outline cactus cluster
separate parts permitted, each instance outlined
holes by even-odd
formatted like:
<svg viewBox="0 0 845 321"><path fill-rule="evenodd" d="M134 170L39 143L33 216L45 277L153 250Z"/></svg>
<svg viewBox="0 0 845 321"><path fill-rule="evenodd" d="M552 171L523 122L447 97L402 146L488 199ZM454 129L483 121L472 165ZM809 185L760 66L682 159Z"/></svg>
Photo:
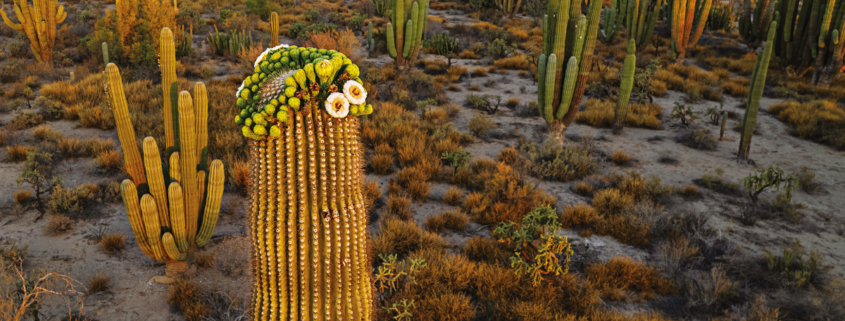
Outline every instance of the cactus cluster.
<svg viewBox="0 0 845 321"><path fill-rule="evenodd" d="M651 39L654 29L661 7L657 1L641 0L612 0L610 7L604 8L602 28L604 32L597 37L604 43L612 43L616 35L624 24L627 31L627 38L636 40L637 46L643 46Z"/></svg>
<svg viewBox="0 0 845 321"><path fill-rule="evenodd" d="M783 0L774 4L776 12L773 19L778 22L778 39L774 51L784 63L800 73L812 67L813 71L812 83L819 83L825 85L829 85L832 78L841 72L845 53L845 8L840 2L819 0L809 1Z"/></svg>
<svg viewBox="0 0 845 321"><path fill-rule="evenodd" d="M522 0L495 0L495 3L505 16L512 18L518 13Z"/></svg>
<svg viewBox="0 0 845 321"><path fill-rule="evenodd" d="M760 102L765 84L769 62L773 49L777 25L777 21L771 21L765 46L762 53L758 55L756 63L751 76L745 114L742 125L742 131L738 155L742 159L747 159L750 151L750 145L753 134Z"/></svg>
<svg viewBox="0 0 845 321"><path fill-rule="evenodd" d="M249 189L252 201L250 226L253 245L253 261L255 274L252 307L254 320L320 320L324 319L368 320L372 318L373 293L368 258L367 215L361 190L363 174L358 135L359 119L353 116L372 113L372 106L366 103L366 92L360 83L358 67L342 54L335 51L282 45L265 51L257 60L254 74L248 77L239 90L237 103L243 110L234 120L243 126L243 133L250 138L251 185Z"/></svg>
<svg viewBox="0 0 845 321"><path fill-rule="evenodd" d="M402 68L412 65L418 54L422 46L422 38L427 23L428 9L428 0L390 0L392 5L393 10L391 20L386 26L387 48L390 56L396 60L397 67Z"/></svg>
<svg viewBox="0 0 845 321"><path fill-rule="evenodd" d="M140 153L136 140L118 67L111 62L106 69L109 89L108 93L114 113L118 135L125 158L125 168L130 177L121 183L121 193L130 223L138 244L144 254L159 261L165 261L168 277L176 277L187 269L187 258L194 249L207 243L212 236L217 220L222 199L225 172L221 160L208 163L207 142L208 103L205 84L195 83L193 100L188 92L177 93L175 74L168 74L175 64L174 43L171 31L166 28L161 31L162 64L163 84L170 82L170 86L162 85L166 94L163 111L166 116L165 135L167 139L165 159L169 162L163 162L155 138L145 137Z"/></svg>
<svg viewBox="0 0 845 321"><path fill-rule="evenodd" d="M278 14L275 12L271 12L269 20L270 28L270 34L271 38L270 43L270 47L275 47L280 45L279 40L279 25Z"/></svg>
<svg viewBox="0 0 845 321"><path fill-rule="evenodd" d="M686 53L686 49L695 45L704 31L706 22L710 13L713 0L667 0L671 3L667 4L672 13L666 18L671 27L671 37L672 41L670 47L671 54L677 63L683 63Z"/></svg>
<svg viewBox="0 0 845 321"><path fill-rule="evenodd" d="M31 42L30 47L35 56L36 60L40 62L52 62L52 51L56 33L56 25L63 22L67 16L63 6L58 4L58 0L33 0L32 6L25 0L14 0L13 8L17 18L20 23L14 23L9 19L4 10L0 10L0 14L6 25L15 31L26 35ZM0 8L4 5L0 0Z"/></svg>
<svg viewBox="0 0 845 321"><path fill-rule="evenodd" d="M229 33L219 32L215 24L214 28L215 32L208 36L207 42L211 49L212 53L221 56L237 57L238 53L253 46L252 36L251 32L241 31L240 33L235 31Z"/></svg>
<svg viewBox="0 0 845 321"><path fill-rule="evenodd" d="M602 1L591 1L587 16L581 15L581 0L550 0L548 7L548 13L543 19L543 53L539 56L538 67L538 105L541 115L550 126L550 133L561 142L566 129L574 120L584 92L587 76L592 63L592 56L598 31Z"/></svg>
<svg viewBox="0 0 845 321"><path fill-rule="evenodd" d="M366 93L359 78L359 68L341 53L331 50L281 45L267 50L258 57L253 74L245 79L237 94L237 106L241 108L241 112L235 116L234 122L242 127L242 133L247 137L256 140L261 140L268 136L275 138L282 134L282 125L287 125L292 122L295 113L309 109L322 109L334 117L341 118L348 115L353 116L366 115L372 113L372 106L365 103Z"/></svg>
<svg viewBox="0 0 845 321"><path fill-rule="evenodd" d="M629 39L626 58L625 58L622 72L621 81L615 113L614 128L613 127L614 133L621 133L627 116L630 97L633 87L635 70L636 68L636 44L635 39Z"/></svg>
<svg viewBox="0 0 845 321"><path fill-rule="evenodd" d="M743 40L748 46L749 50L755 50L768 34L768 28L773 18L776 6L775 1L767 0L755 0L756 7L752 8L751 4L751 0L743 0L742 16L739 19L739 32ZM793 12L787 12L789 15Z"/></svg>

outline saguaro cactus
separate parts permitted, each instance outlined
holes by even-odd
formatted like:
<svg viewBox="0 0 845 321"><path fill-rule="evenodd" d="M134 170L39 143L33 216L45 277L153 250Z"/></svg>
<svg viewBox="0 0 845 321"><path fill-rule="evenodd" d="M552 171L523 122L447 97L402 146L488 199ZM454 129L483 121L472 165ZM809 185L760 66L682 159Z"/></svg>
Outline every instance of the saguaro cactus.
<svg viewBox="0 0 845 321"><path fill-rule="evenodd" d="M163 163L156 141L151 137L144 138L142 147L143 159L140 154L130 117L119 69L111 62L106 69L111 104L114 112L119 138L126 162L125 166L130 178L122 182L121 191L128 216L139 246L146 255L167 264L166 271L168 277L177 277L188 268L186 259L196 247L205 245L212 236L219 212L223 192L224 174L223 163L216 159L209 165L207 161L207 134L208 102L204 84L196 83L194 89L194 100L186 90L178 94L175 79L171 84L171 94L165 97L166 101L174 100L164 113L173 115L174 127L165 127L165 133L176 137L174 145L166 145L168 163ZM170 44L162 43L161 48L174 47L170 36ZM168 57L161 57L165 62Z"/></svg>
<svg viewBox="0 0 845 321"><path fill-rule="evenodd" d="M614 129L614 133L618 134L622 131L627 115L630 96L633 87L635 68L636 70L636 43L634 39L629 39L627 54L623 66L621 83L615 112Z"/></svg>
<svg viewBox="0 0 845 321"><path fill-rule="evenodd" d="M562 143L563 136L567 128L574 120L582 99L588 73L591 65L602 5L601 1L591 1L587 17L581 14L581 0L551 0L547 9L548 13L543 19L543 51L538 60L538 103L540 114L549 125L550 137Z"/></svg>
<svg viewBox="0 0 845 321"><path fill-rule="evenodd" d="M713 0L669 0L671 3L671 32L672 42L670 48L671 52L677 63L683 63L687 48L695 45L703 33ZM693 34L693 27L696 28Z"/></svg>
<svg viewBox="0 0 845 321"><path fill-rule="evenodd" d="M412 66L422 46L422 38L423 32L427 23L428 7L428 0L391 0L393 10L392 23L388 23L386 29L387 43L388 51L391 57L395 59L396 64L399 69L403 69Z"/></svg>
<svg viewBox="0 0 845 321"><path fill-rule="evenodd" d="M756 122L756 120L761 98L765 84L770 57L774 46L774 38L776 33L777 21L771 22L767 39L763 52L759 55L752 74L745 115L743 121L743 126L738 155L742 159L747 159L749 155L751 140Z"/></svg>
<svg viewBox="0 0 845 321"><path fill-rule="evenodd" d="M58 5L58 0L33 0L33 4L31 7L26 0L14 0L13 6L16 17L20 23L14 23L9 19L4 10L0 10L0 15L7 26L20 33L26 34L31 43L30 47L35 56L36 60L40 62L52 62L52 50L56 32L56 24L62 23L65 19L67 15L62 5ZM0 0L0 8L4 5Z"/></svg>
<svg viewBox="0 0 845 321"><path fill-rule="evenodd" d="M361 84L358 67L342 54L335 51L282 45L268 50L258 58L253 75L246 78L237 95L241 112L235 116L235 123L241 125L243 134L251 140L249 156L252 170L250 232L253 242L253 266L255 281L252 303L254 320L371 320L373 299L369 272L367 219L361 190L363 173L359 145L357 116L372 113L372 106L366 103L366 92Z"/></svg>
<svg viewBox="0 0 845 321"><path fill-rule="evenodd" d="M275 12L271 12L269 20L271 38L270 43L270 47L274 47L279 46L279 25L278 14Z"/></svg>
<svg viewBox="0 0 845 321"><path fill-rule="evenodd" d="M513 18L516 13L518 13L520 5L522 0L495 0L496 4L503 13L505 15L509 17L509 18Z"/></svg>

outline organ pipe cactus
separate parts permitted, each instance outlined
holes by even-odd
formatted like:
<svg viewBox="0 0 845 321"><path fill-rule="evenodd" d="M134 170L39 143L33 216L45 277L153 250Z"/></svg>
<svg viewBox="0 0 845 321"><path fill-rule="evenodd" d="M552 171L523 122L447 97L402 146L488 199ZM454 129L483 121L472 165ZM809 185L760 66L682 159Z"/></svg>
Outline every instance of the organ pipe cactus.
<svg viewBox="0 0 845 321"><path fill-rule="evenodd" d="M275 47L279 45L279 25L278 14L275 12L271 12L269 20L271 38L270 43L270 47Z"/></svg>
<svg viewBox="0 0 845 321"><path fill-rule="evenodd" d="M812 83L816 84L829 85L831 79L842 70L844 53L843 46L845 38L842 31L845 27L845 6L833 0L827 1L822 0L810 1L783 0L777 2L776 9L780 14L776 14L775 18L780 28L774 52L797 74L802 74L811 68L813 69Z"/></svg>
<svg viewBox="0 0 845 321"><path fill-rule="evenodd" d="M748 159L751 141L756 122L756 120L761 98L765 84L770 57L773 51L775 34L776 34L777 21L772 21L769 30L765 46L762 53L759 55L752 74L743 123L740 143L738 155L743 160Z"/></svg>
<svg viewBox="0 0 845 321"><path fill-rule="evenodd" d="M509 18L513 18L516 13L518 13L520 5L522 0L495 0L495 3L503 13L505 15L509 17Z"/></svg>
<svg viewBox="0 0 845 321"><path fill-rule="evenodd" d="M187 259L193 250L209 241L216 225L223 193L224 175L223 164L219 159L207 164L207 133L208 103L205 85L197 82L194 87L194 98L186 91L177 94L175 78L171 83L171 94L165 97L165 102L174 101L164 105L164 115L173 115L171 127L165 126L165 135L174 137L174 145L166 145L168 163L163 163L158 144L152 137L145 137L140 153L130 118L119 69L111 62L106 69L112 106L119 138L125 159L125 168L130 177L121 183L121 193L133 232L141 249L147 256L166 263L167 278L179 277L187 268ZM172 34L165 28L162 32L162 65L171 63L174 59Z"/></svg>
<svg viewBox="0 0 845 321"><path fill-rule="evenodd" d="M102 45L102 49L104 64L107 65L109 64L109 58L108 47L106 42L102 42L101 47Z"/></svg>
<svg viewBox="0 0 845 321"><path fill-rule="evenodd" d="M581 0L550 0L546 15L543 19L543 51L538 60L538 106L542 117L546 120L550 130L550 138L555 139L560 143L567 128L574 120L582 99L592 59L601 11L602 1L592 1L589 6L588 16L581 15Z"/></svg>
<svg viewBox="0 0 845 321"><path fill-rule="evenodd" d="M614 128L614 133L621 133L627 116L630 97L634 81L634 75L636 67L636 57L635 53L636 49L636 43L634 39L629 39L627 54L623 65L622 76L615 113Z"/></svg>
<svg viewBox="0 0 845 321"><path fill-rule="evenodd" d="M373 106L366 104L366 92L361 84L359 68L341 53L330 50L281 45L267 50L258 57L253 74L246 78L237 95L237 104L242 110L234 119L250 142L249 160L252 170L249 191L252 198L250 227L253 245L253 270L255 274L252 307L254 320L320 320L324 319L369 320L374 316L371 310L373 302L368 256L367 216L362 193L362 157L358 136L359 120L356 116L370 114Z"/></svg>
<svg viewBox="0 0 845 321"><path fill-rule="evenodd" d="M403 69L412 66L422 45L422 38L423 32L427 23L428 9L428 0L391 0L393 10L391 20L387 25L386 30L388 53L395 61L398 68Z"/></svg>
<svg viewBox="0 0 845 321"><path fill-rule="evenodd" d="M597 38L603 43L608 44L612 44L619 30L621 30L623 25L623 20L626 14L627 4L627 0L611 0L610 6L603 9L603 24L601 25L603 33L598 33Z"/></svg>
<svg viewBox="0 0 845 321"><path fill-rule="evenodd" d="M671 3L670 10L672 10L671 17L671 32L672 42L670 46L671 53L677 64L683 63L686 53L686 49L695 45L703 33L713 0L669 0Z"/></svg>
<svg viewBox="0 0 845 321"><path fill-rule="evenodd" d="M373 38L373 26L372 22L368 22L367 35L367 51L371 51L375 50L375 42Z"/></svg>
<svg viewBox="0 0 845 321"><path fill-rule="evenodd" d="M31 42L30 47L35 56L36 60L40 62L52 62L52 51L56 33L56 25L63 22L67 16L62 5L59 5L57 0L33 0L32 6L25 0L14 0L13 7L17 20L21 23L14 23L9 19L4 10L0 10L0 14L6 25L18 32L26 35ZM5 4L0 0L0 8Z"/></svg>
<svg viewBox="0 0 845 321"><path fill-rule="evenodd" d="M637 46L644 48L647 43L651 40L654 30L657 18L660 12L661 7L657 0L629 0L626 12L626 27L628 39L635 39Z"/></svg>
<svg viewBox="0 0 845 321"><path fill-rule="evenodd" d="M768 28L773 18L776 7L776 1L770 0L756 0L753 10L751 4L752 0L743 0L743 13L739 20L739 31L750 52L754 52L768 34ZM785 11L789 15L794 15L794 10L791 12ZM784 4L790 0L783 0ZM785 5L781 4L777 6L785 7ZM794 9L795 2L791 8Z"/></svg>

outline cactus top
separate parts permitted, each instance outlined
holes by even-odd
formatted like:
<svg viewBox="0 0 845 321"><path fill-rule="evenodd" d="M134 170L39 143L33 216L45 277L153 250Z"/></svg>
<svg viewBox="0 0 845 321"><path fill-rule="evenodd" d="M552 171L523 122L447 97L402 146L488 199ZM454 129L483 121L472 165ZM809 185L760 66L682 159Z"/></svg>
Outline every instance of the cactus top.
<svg viewBox="0 0 845 321"><path fill-rule="evenodd" d="M367 93L359 78L359 68L340 52L331 50L281 45L266 50L256 59L254 73L246 78L237 92L237 106L242 110L234 118L235 123L242 126L243 135L254 140L261 140L279 136L284 125L289 124L293 113L312 108L318 108L335 118L372 114L372 105L366 104Z"/></svg>

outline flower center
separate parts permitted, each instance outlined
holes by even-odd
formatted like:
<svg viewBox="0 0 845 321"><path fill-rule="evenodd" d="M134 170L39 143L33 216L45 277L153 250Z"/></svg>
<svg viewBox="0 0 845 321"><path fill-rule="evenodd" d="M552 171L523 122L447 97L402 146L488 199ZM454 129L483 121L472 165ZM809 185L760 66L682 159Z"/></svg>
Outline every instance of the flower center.
<svg viewBox="0 0 845 321"><path fill-rule="evenodd" d="M343 109L343 102L339 100L335 100L332 105L335 110L335 111L339 111Z"/></svg>
<svg viewBox="0 0 845 321"><path fill-rule="evenodd" d="M360 90L360 89L356 87L352 87L350 91L351 94L356 97L360 96L361 91Z"/></svg>

